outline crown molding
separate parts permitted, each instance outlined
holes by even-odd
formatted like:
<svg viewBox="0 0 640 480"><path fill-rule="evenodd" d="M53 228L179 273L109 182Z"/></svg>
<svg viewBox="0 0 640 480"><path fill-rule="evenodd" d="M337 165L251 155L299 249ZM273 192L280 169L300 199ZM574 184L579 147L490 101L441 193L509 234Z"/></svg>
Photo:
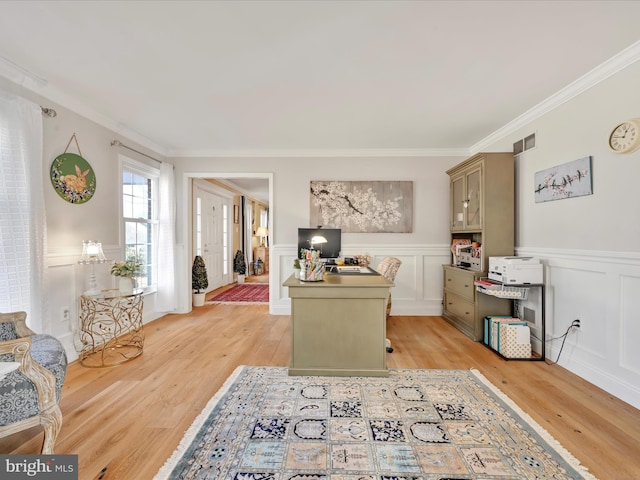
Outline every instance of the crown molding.
<svg viewBox="0 0 640 480"><path fill-rule="evenodd" d="M0 55L0 76L45 99L53 102L112 131L157 153L166 156L167 148L156 143L133 130L107 116L99 113L95 110L88 107L83 103L73 98L64 92L50 85L48 80L24 68L5 58Z"/></svg>
<svg viewBox="0 0 640 480"><path fill-rule="evenodd" d="M470 152L474 154L481 151L510 134L525 126L586 91L627 67L640 60L640 40L628 47L596 67L554 94L483 139L470 147Z"/></svg>
<svg viewBox="0 0 640 480"><path fill-rule="evenodd" d="M637 41L513 120L468 148L442 149L297 149L205 150L188 150L172 149L158 144L122 124L90 108L61 91L49 85L47 80L25 69L5 58L0 56L0 75L17 84L80 115L165 157L248 158L299 157L303 158L316 157L425 157L468 156L479 152L544 115L622 70L640 60L640 41Z"/></svg>
<svg viewBox="0 0 640 480"><path fill-rule="evenodd" d="M306 158L311 157L422 157L469 156L469 149L465 148L456 149L289 149L221 150L170 150L168 156L172 158L180 157L189 158L197 157L216 158L270 158L277 157L281 158L298 157Z"/></svg>

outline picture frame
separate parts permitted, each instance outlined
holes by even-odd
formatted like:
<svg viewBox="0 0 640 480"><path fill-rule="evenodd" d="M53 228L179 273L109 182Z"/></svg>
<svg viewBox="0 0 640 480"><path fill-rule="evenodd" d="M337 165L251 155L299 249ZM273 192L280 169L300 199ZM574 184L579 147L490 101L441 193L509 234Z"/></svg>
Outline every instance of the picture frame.
<svg viewBox="0 0 640 480"><path fill-rule="evenodd" d="M593 194L592 183L591 156L587 156L573 161L540 171L535 173L534 178L535 192L535 202L538 203L577 197Z"/></svg>
<svg viewBox="0 0 640 480"><path fill-rule="evenodd" d="M384 181L372 180L366 181L312 180L310 184L310 227L321 225L330 228L340 228L343 233L413 233L413 181Z"/></svg>

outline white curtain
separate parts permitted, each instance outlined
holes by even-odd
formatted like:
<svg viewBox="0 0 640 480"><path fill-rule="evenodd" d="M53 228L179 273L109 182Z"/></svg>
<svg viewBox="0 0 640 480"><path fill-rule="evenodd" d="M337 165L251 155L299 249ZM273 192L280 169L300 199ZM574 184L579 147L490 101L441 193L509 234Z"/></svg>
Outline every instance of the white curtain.
<svg viewBox="0 0 640 480"><path fill-rule="evenodd" d="M175 254L174 250L175 240L175 220L176 212L175 189L173 166L163 161L160 167L159 190L159 216L158 239L158 288L156 298L156 309L160 312L171 312L177 310L177 300L175 284Z"/></svg>
<svg viewBox="0 0 640 480"><path fill-rule="evenodd" d="M46 223L43 181L43 133L41 109L39 105L0 90L0 186L0 272L0 311L5 312L25 310L29 325L37 332L52 333L48 313L48 302L46 296L45 262L46 242Z"/></svg>

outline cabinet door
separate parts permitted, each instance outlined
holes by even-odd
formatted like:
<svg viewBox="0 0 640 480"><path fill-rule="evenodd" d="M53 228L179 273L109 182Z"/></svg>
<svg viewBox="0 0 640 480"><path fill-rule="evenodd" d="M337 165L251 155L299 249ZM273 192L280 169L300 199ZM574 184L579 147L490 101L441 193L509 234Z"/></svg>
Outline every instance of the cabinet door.
<svg viewBox="0 0 640 480"><path fill-rule="evenodd" d="M464 220L464 216L465 187L464 183L465 179L464 175L459 176L451 179L451 230L464 230L465 225Z"/></svg>
<svg viewBox="0 0 640 480"><path fill-rule="evenodd" d="M466 205L464 218L465 222L465 229L470 230L482 228L482 193L481 189L482 181L482 168L479 167L468 172L465 176L466 192L466 196L462 205Z"/></svg>

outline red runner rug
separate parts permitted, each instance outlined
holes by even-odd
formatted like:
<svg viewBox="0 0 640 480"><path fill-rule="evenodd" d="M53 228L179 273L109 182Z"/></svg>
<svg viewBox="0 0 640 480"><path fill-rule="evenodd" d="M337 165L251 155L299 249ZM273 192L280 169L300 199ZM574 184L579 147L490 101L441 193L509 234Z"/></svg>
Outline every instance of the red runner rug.
<svg viewBox="0 0 640 480"><path fill-rule="evenodd" d="M269 284L254 284L244 283L242 284L238 284L208 300L207 303L235 303L256 304L269 303Z"/></svg>

